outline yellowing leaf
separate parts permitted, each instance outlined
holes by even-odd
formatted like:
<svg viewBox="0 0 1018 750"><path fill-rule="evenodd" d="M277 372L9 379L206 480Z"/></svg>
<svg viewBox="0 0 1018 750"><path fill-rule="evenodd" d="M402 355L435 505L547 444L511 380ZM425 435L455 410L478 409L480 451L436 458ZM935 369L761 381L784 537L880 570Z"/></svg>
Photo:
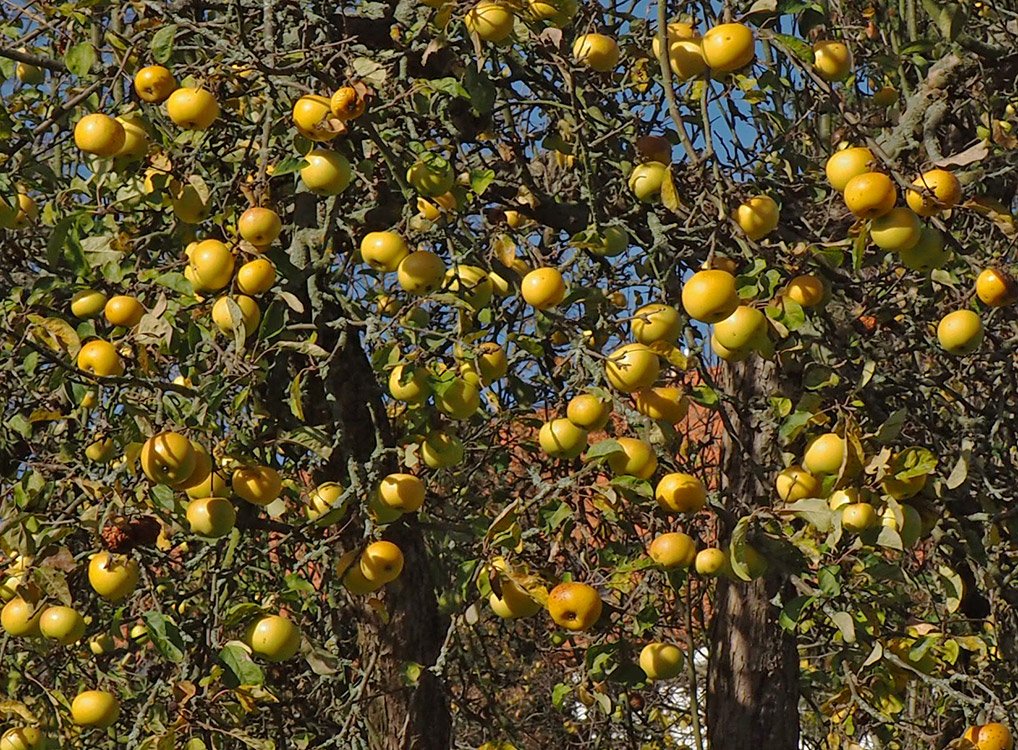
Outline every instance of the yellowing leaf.
<svg viewBox="0 0 1018 750"><path fill-rule="evenodd" d="M666 208L673 212L677 212L681 204L673 179L670 167L665 173L662 183L660 194L662 203Z"/></svg>

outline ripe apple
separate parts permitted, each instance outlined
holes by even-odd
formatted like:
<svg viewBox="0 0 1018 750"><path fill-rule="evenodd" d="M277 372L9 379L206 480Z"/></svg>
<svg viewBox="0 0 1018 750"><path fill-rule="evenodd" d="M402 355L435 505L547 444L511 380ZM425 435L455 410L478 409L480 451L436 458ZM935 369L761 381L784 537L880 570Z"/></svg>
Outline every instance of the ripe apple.
<svg viewBox="0 0 1018 750"><path fill-rule="evenodd" d="M253 206L244 211L238 220L237 229L241 237L255 246L261 248L271 245L281 233L282 225L280 217L274 210L265 207Z"/></svg>
<svg viewBox="0 0 1018 750"><path fill-rule="evenodd" d="M391 372L388 381L389 393L394 399L411 404L421 404L429 398L432 392L426 369L401 364L396 366Z"/></svg>
<svg viewBox="0 0 1018 750"><path fill-rule="evenodd" d="M231 334L238 328L239 324L243 324L245 333L249 336L256 331L261 318L261 312L256 301L249 296L242 294L226 295L219 298L213 305L211 313L212 320L219 331L225 334ZM230 300L236 305L240 314L235 318L230 306Z"/></svg>
<svg viewBox="0 0 1018 750"><path fill-rule="evenodd" d="M367 581L384 585L396 579L402 571L404 566L404 557L399 547L390 541L383 540L370 543L361 554L359 562L361 573Z"/></svg>
<svg viewBox="0 0 1018 750"><path fill-rule="evenodd" d="M435 253L425 250L418 250L404 257L397 268L397 280L401 288L410 294L417 296L426 295L440 288L445 276L446 268L444 261Z"/></svg>
<svg viewBox="0 0 1018 750"><path fill-rule="evenodd" d="M637 342L648 346L658 342L664 342L673 343L677 338L681 330L681 320L678 310L668 304L654 303L638 309L634 314L630 323L633 335Z"/></svg>
<svg viewBox="0 0 1018 750"><path fill-rule="evenodd" d="M946 240L944 233L936 227L924 226L920 235L919 241L911 248L899 252L899 258L906 267L918 271L925 271L942 267L950 257L950 251L945 250Z"/></svg>
<svg viewBox="0 0 1018 750"><path fill-rule="evenodd" d="M147 439L142 448L140 455L141 467L150 481L160 484L173 485L186 481L195 469L197 458L191 441L181 434L170 431L164 431Z"/></svg>
<svg viewBox="0 0 1018 750"><path fill-rule="evenodd" d="M86 343L79 352L76 361L78 368L93 375L101 377L118 377L124 375L124 365L114 345L104 340L96 339Z"/></svg>
<svg viewBox="0 0 1018 750"><path fill-rule="evenodd" d="M233 491L236 495L253 504L260 506L266 506L278 498L282 490L282 480L278 472L272 467L260 465L237 468L233 473L231 482Z"/></svg>
<svg viewBox="0 0 1018 750"><path fill-rule="evenodd" d="M667 386L640 389L634 395L634 404L638 412L653 419L663 421L674 425L682 421L688 412L689 402L682 388Z"/></svg>
<svg viewBox="0 0 1018 750"><path fill-rule="evenodd" d="M55 640L62 645L67 646L77 642L85 634L86 624L80 613L70 607L64 606L51 606L44 609L39 618L38 626L42 635Z"/></svg>
<svg viewBox="0 0 1018 750"><path fill-rule="evenodd" d="M108 300L104 308L104 313L107 320L111 325L131 328L137 325L145 313L145 308L136 297L125 295L116 295Z"/></svg>
<svg viewBox="0 0 1018 750"><path fill-rule="evenodd" d="M828 40L822 40L814 43L813 47L814 57L814 69L820 77L829 82L844 81L850 74L852 70L853 60L851 52L847 45L841 42Z"/></svg>
<svg viewBox="0 0 1018 750"><path fill-rule="evenodd" d="M189 87L182 87L174 90L168 97L165 102L166 111L171 120L180 127L191 130L205 130L213 124L220 114L220 108L218 102L213 94L205 89Z"/></svg>
<svg viewBox="0 0 1018 750"><path fill-rule="evenodd" d="M299 132L310 140L320 142L332 140L339 135L339 130L331 126L328 122L332 116L330 98L317 95L306 95L301 97L295 102L292 113L292 119Z"/></svg>
<svg viewBox="0 0 1018 750"><path fill-rule="evenodd" d="M657 565L664 569L687 568L694 563L697 553L695 541L689 535L679 532L669 532L657 536L649 545L648 554Z"/></svg>
<svg viewBox="0 0 1018 750"><path fill-rule="evenodd" d="M8 634L13 637L34 637L40 635L40 620L42 612L39 608L38 602L31 599L27 600L20 595L12 598L5 604L0 614L0 626Z"/></svg>
<svg viewBox="0 0 1018 750"><path fill-rule="evenodd" d="M134 78L134 87L139 98L148 103L159 104L165 101L177 88L177 83L172 74L168 69L160 65L150 65L142 68L137 71Z"/></svg>
<svg viewBox="0 0 1018 750"><path fill-rule="evenodd" d="M71 301L71 313L80 319L87 319L92 318L103 312L107 299L106 295L103 292L92 289L83 289L74 294Z"/></svg>
<svg viewBox="0 0 1018 750"><path fill-rule="evenodd" d="M597 72L606 73L611 71L618 65L620 54L619 48L614 39L606 35L594 33L577 36L572 49L573 57L575 61L588 67Z"/></svg>
<svg viewBox="0 0 1018 750"><path fill-rule="evenodd" d="M300 170L300 176L305 187L312 192L324 195L337 195L345 190L352 178L352 168L346 157L337 152L326 149L320 148L311 151L304 157L308 164Z"/></svg>
<svg viewBox="0 0 1018 750"><path fill-rule="evenodd" d="M1013 750L1014 746L1013 738L1010 731L1004 724L992 722L979 727L976 743L977 750Z"/></svg>
<svg viewBox="0 0 1018 750"><path fill-rule="evenodd" d="M759 240L769 234L778 226L780 210L776 202L769 195L758 195L749 199L740 205L735 213L736 222L749 239L754 241Z"/></svg>
<svg viewBox="0 0 1018 750"><path fill-rule="evenodd" d="M701 43L704 60L712 71L724 73L739 70L752 62L755 56L755 41L753 33L748 27L740 23L727 23L715 26L704 34Z"/></svg>
<svg viewBox="0 0 1018 750"><path fill-rule="evenodd" d="M980 301L990 307L1001 307L1011 305L1018 301L1018 284L1010 274L999 268L990 267L981 271L977 277L975 284L976 294Z"/></svg>
<svg viewBox="0 0 1018 750"><path fill-rule="evenodd" d="M913 188L906 192L906 203L918 216L929 217L953 208L962 198L962 189L959 179L952 173L943 169L933 169L922 174L913 183Z"/></svg>
<svg viewBox="0 0 1018 750"><path fill-rule="evenodd" d="M807 447L803 458L802 465L805 470L814 475L837 474L846 460L847 444L846 440L835 433L825 433L813 439Z"/></svg>
<svg viewBox="0 0 1018 750"><path fill-rule="evenodd" d="M367 234L362 240L360 246L361 257L371 268L380 273L395 272L404 258L408 256L410 252L404 239L397 232L385 231L375 231Z"/></svg>
<svg viewBox="0 0 1018 750"><path fill-rule="evenodd" d="M576 425L567 418L557 418L543 424L539 432L539 443L542 449L550 458L571 459L578 457L587 446L587 431Z"/></svg>
<svg viewBox="0 0 1018 750"><path fill-rule="evenodd" d="M435 404L439 411L454 420L468 420L476 413L480 405L480 394L476 386L461 378L456 378L445 389L435 394Z"/></svg>
<svg viewBox="0 0 1018 750"><path fill-rule="evenodd" d="M606 425L612 410L611 401L589 393L581 393L571 399L567 406L567 418L574 424L588 431L595 431L600 430Z"/></svg>
<svg viewBox="0 0 1018 750"><path fill-rule="evenodd" d="M874 219L884 215L893 209L897 198L897 191L894 184L887 175L877 172L868 172L856 176L849 180L844 189L844 199L847 207L856 216L863 219Z"/></svg>
<svg viewBox="0 0 1018 750"><path fill-rule="evenodd" d="M605 367L606 378L613 387L625 393L631 393L652 386L657 379L660 368L659 356L645 345L634 343L619 347L607 357Z"/></svg>
<svg viewBox="0 0 1018 750"><path fill-rule="evenodd" d="M655 489L655 498L660 508L666 512L692 514L697 512L705 506L707 498L706 488L698 478L682 472L674 472L665 475L658 483Z"/></svg>
<svg viewBox="0 0 1018 750"><path fill-rule="evenodd" d="M698 575L706 577L714 577L720 575L727 575L729 568L729 558L725 551L717 548L707 548L697 553L694 563L694 567Z"/></svg>
<svg viewBox="0 0 1018 750"><path fill-rule="evenodd" d="M736 278L729 272L718 269L708 269L695 272L683 285L681 295L683 307L689 316L696 320L706 323L718 323L733 313L740 303L736 288Z"/></svg>
<svg viewBox="0 0 1018 750"><path fill-rule="evenodd" d="M342 86L330 98L330 108L333 116L343 121L348 121L358 118L365 112L366 102L363 96L352 86Z"/></svg>
<svg viewBox="0 0 1018 750"><path fill-rule="evenodd" d="M379 484L377 496L381 503L385 506L400 513L410 513L417 512L423 506L426 495L426 489L424 484L418 477L404 473L392 473L383 478Z"/></svg>
<svg viewBox="0 0 1018 750"><path fill-rule="evenodd" d="M776 489L779 497L785 502L792 503L805 498L816 497L822 486L818 479L801 466L794 465L785 469L778 474L775 481Z"/></svg>
<svg viewBox="0 0 1018 750"><path fill-rule="evenodd" d="M147 154L149 143L149 136L144 121L136 114L116 117L115 119L121 124L125 134L124 143L115 155L126 159L139 158Z"/></svg>
<svg viewBox="0 0 1018 750"><path fill-rule="evenodd" d="M98 690L89 690L78 694L73 700L71 706L71 716L74 723L78 725L103 729L113 725L119 717L120 711L119 702L115 696L109 692Z"/></svg>
<svg viewBox="0 0 1018 750"><path fill-rule="evenodd" d="M766 316L759 309L745 305L739 305L727 318L715 324L713 331L714 339L726 349L731 350L744 350L756 347L762 338L766 338L767 326Z"/></svg>
<svg viewBox="0 0 1018 750"><path fill-rule="evenodd" d="M406 179L418 193L426 198L437 198L450 192L454 184L454 175L451 166L446 159L435 153L427 153L420 156L418 160L408 169Z"/></svg>
<svg viewBox="0 0 1018 750"><path fill-rule="evenodd" d="M783 291L785 297L795 302L804 308L811 308L819 306L823 303L826 297L826 289L823 281L817 276L810 274L803 274L792 278L786 285Z"/></svg>
<svg viewBox="0 0 1018 750"><path fill-rule="evenodd" d="M507 39L512 32L515 18L510 7L501 3L483 0L466 13L464 24L468 33L475 34L482 40L495 43L499 43Z"/></svg>
<svg viewBox="0 0 1018 750"><path fill-rule="evenodd" d="M235 265L235 259L233 254L223 242L213 239L209 239L198 243L191 251L189 255L189 264L196 282L195 287L196 291L205 292L217 291L223 289L230 283Z"/></svg>
<svg viewBox="0 0 1018 750"><path fill-rule="evenodd" d="M276 269L273 263L266 258L257 258L246 263L237 271L236 280L236 287L243 295L256 296L268 291L276 282Z"/></svg>
<svg viewBox="0 0 1018 750"><path fill-rule="evenodd" d="M421 456L426 466L433 469L446 468L457 465L462 462L464 455L464 447L462 441L453 434L445 430L431 430L421 444Z"/></svg>
<svg viewBox="0 0 1018 750"><path fill-rule="evenodd" d="M608 466L616 476L628 475L643 479L649 479L657 469L657 458L651 445L645 441L639 439L627 437L620 437L615 439L621 448L621 451L610 454L607 459Z"/></svg>
<svg viewBox="0 0 1018 750"><path fill-rule="evenodd" d="M888 213L876 218L871 222L870 231L871 240L879 247L886 250L901 252L913 248L919 241L922 234L923 227L918 216L910 208L898 207L891 209Z"/></svg>
<svg viewBox="0 0 1018 750"><path fill-rule="evenodd" d="M370 593L379 589L383 584L379 582L368 581L364 576L359 565L351 565L343 575L343 585L351 594L362 595Z"/></svg>
<svg viewBox="0 0 1018 750"><path fill-rule="evenodd" d="M562 275L558 269L550 267L543 267L532 270L524 276L521 285L521 293L526 303L539 310L546 310L554 307L561 303L566 295L566 285Z"/></svg>
<svg viewBox="0 0 1018 750"><path fill-rule="evenodd" d="M209 538L218 538L227 535L234 527L236 520L236 511L232 502L228 499L220 497L209 497L191 500L188 504L186 512L186 517L192 533Z"/></svg>
<svg viewBox="0 0 1018 750"><path fill-rule="evenodd" d="M547 604L548 611L555 623L571 631L584 631L596 624L602 613L602 601L598 592L587 584L575 582L567 582L556 585L549 594Z"/></svg>
<svg viewBox="0 0 1018 750"><path fill-rule="evenodd" d="M842 528L852 533L860 533L878 525L879 521L874 507L870 503L860 502L846 505L841 508Z"/></svg>
<svg viewBox="0 0 1018 750"><path fill-rule="evenodd" d="M671 679L679 675L684 664L684 655L680 648L672 644L655 642L647 644L641 651L639 659L640 666L649 680L653 681Z"/></svg>
<svg viewBox="0 0 1018 750"><path fill-rule="evenodd" d="M258 618L250 623L244 634L244 642L251 648L252 652L270 662L280 662L292 658L298 651L301 641L301 634L299 628L288 619L278 615L266 615Z"/></svg>
<svg viewBox="0 0 1018 750"><path fill-rule="evenodd" d="M445 274L444 289L456 295L476 311L485 307L490 303L493 292L493 286L488 273L480 267L465 264L452 267Z"/></svg>
<svg viewBox="0 0 1018 750"><path fill-rule="evenodd" d="M942 318L937 327L937 337L942 348L949 353L960 356L968 355L977 350L983 341L984 333L983 327L980 317L973 310L963 309L949 313Z"/></svg>
<svg viewBox="0 0 1018 750"><path fill-rule="evenodd" d="M103 157L110 157L115 155L123 148L126 136L122 124L114 118L102 113L93 113L83 117L74 127L74 140L76 145L81 151Z"/></svg>
<svg viewBox="0 0 1018 750"><path fill-rule="evenodd" d="M701 37L690 24L677 22L667 24L667 43L668 51L667 55L672 73L678 80L683 81L689 80L703 73L707 68L707 64L704 58ZM660 54L660 38L655 34L652 44L652 49L656 59Z"/></svg>
<svg viewBox="0 0 1018 750"><path fill-rule="evenodd" d="M0 750L43 750L46 743L46 739L40 730L34 727L23 726L10 728L0 737Z"/></svg>
<svg viewBox="0 0 1018 750"><path fill-rule="evenodd" d="M635 166L628 179L628 186L639 201L653 203L658 200L668 169L668 165L658 162L651 161Z"/></svg>
<svg viewBox="0 0 1018 750"><path fill-rule="evenodd" d="M501 597L493 591L489 596L489 604L496 615L504 619L514 619L530 617L537 613L541 608L540 603L535 599L521 586L507 576L499 575L499 582L501 593Z"/></svg>
<svg viewBox="0 0 1018 750"><path fill-rule="evenodd" d="M828 182L836 191L843 192L852 178L870 172L876 161L871 151L865 147L849 147L836 152L827 161L825 171Z"/></svg>
<svg viewBox="0 0 1018 750"><path fill-rule="evenodd" d="M306 512L309 519L322 527L336 522L342 518L346 510L345 505L333 507L343 494L344 488L340 484L333 482L326 482L319 485L310 493Z"/></svg>
<svg viewBox="0 0 1018 750"><path fill-rule="evenodd" d="M112 602L118 602L128 597L134 590L139 578L140 573L138 564L135 560L103 551L92 556L88 568L88 577L90 585L101 597Z"/></svg>

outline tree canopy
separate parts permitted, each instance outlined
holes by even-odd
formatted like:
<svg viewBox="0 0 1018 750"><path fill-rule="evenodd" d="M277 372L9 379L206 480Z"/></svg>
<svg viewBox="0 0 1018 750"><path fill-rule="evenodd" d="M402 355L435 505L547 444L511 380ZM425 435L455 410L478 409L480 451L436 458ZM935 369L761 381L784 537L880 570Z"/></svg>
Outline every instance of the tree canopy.
<svg viewBox="0 0 1018 750"><path fill-rule="evenodd" d="M1016 280L1018 6L1010 2L581 2L567 0L153 1L0 4L0 589L6 698L0 702L0 748L484 748L750 748L1014 750L1009 728L1018 696Z"/></svg>

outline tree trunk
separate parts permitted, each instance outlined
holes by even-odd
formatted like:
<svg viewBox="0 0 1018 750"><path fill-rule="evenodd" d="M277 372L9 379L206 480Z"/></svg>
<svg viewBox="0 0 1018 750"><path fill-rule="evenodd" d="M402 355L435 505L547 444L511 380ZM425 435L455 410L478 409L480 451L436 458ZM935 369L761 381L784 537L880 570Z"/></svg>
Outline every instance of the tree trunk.
<svg viewBox="0 0 1018 750"><path fill-rule="evenodd" d="M788 584L779 574L771 574L751 582L719 580L710 632L710 659L708 669L707 724L710 750L797 750L799 746L798 681L798 656L795 635L784 630L778 623L778 609L769 601ZM777 364L755 357L743 364L723 366L726 391L737 396L738 409L729 410L733 435L725 435L722 470L726 506L738 516L757 505L768 505L773 492L768 468L777 465L779 450L775 421L757 416L769 408L768 397L786 392Z"/></svg>
<svg viewBox="0 0 1018 750"><path fill-rule="evenodd" d="M382 535L401 549L405 564L400 576L373 596L381 600L385 608L384 616L365 601L359 612L358 637L363 667L369 670L365 716L370 727L369 746L372 750L444 750L449 747L451 718L441 679L427 669L435 663L444 641L445 629L438 610L434 582L426 546L415 516L408 516L390 525ZM334 467L333 471L344 471L347 456L363 464L370 459L379 440L388 448L395 444L374 373L360 342L357 329L349 327L345 344L328 377L330 395L338 400L343 436L343 465ZM386 460L382 472L399 470L391 458ZM408 678L408 666L414 674Z"/></svg>

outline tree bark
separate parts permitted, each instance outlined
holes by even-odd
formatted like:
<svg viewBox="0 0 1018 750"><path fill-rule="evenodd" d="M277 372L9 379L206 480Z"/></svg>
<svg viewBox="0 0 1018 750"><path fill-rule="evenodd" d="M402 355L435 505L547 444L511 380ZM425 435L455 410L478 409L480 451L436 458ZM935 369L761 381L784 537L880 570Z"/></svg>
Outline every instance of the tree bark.
<svg viewBox="0 0 1018 750"><path fill-rule="evenodd" d="M788 584L780 574L772 573L751 582L719 580L710 632L707 707L707 731L711 750L748 750L765 747L769 750L797 750L799 746L799 721L798 656L795 635L784 630L778 623L778 609L769 601ZM768 397L789 391L776 364L755 356L744 364L723 366L722 380L728 392L737 395L738 409L729 410L732 434L725 435L722 464L723 488L727 508L739 516L757 505L769 505L772 492L769 467L776 466L780 455L775 421L761 416L769 408Z"/></svg>
<svg viewBox="0 0 1018 750"><path fill-rule="evenodd" d="M451 719L442 681L427 668L435 664L444 641L445 628L436 603L435 586L424 538L414 516L406 516L387 528L382 536L397 545L404 555L404 567L400 576L375 595L384 605L387 619L364 599L358 622L358 640L365 667L371 663L365 715L370 728L369 747L373 750L444 750L450 746ZM393 438L374 373L355 329L350 328L340 358L330 375L332 395L338 398L343 425L345 453L364 463L371 457L379 439L391 448ZM384 471L398 470L390 459ZM408 680L408 667L412 665L414 674Z"/></svg>

